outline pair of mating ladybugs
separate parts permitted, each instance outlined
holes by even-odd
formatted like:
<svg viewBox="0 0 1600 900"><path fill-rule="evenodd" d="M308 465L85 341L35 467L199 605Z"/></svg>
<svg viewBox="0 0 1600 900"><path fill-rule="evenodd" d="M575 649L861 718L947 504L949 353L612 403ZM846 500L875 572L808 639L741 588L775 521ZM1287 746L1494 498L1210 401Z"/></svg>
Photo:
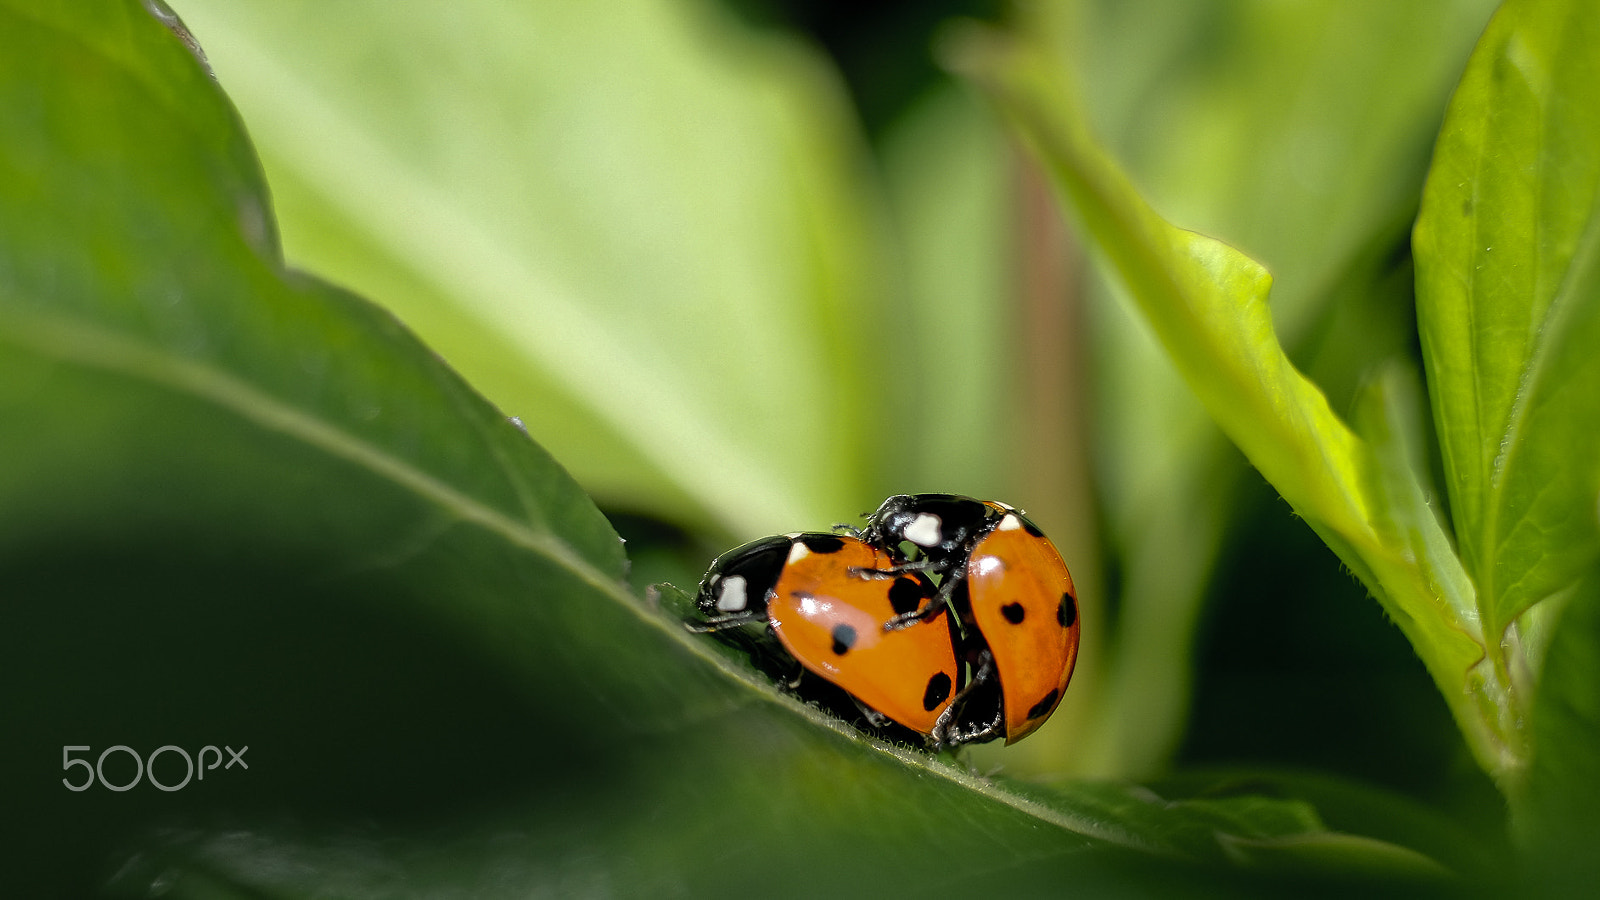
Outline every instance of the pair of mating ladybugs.
<svg viewBox="0 0 1600 900"><path fill-rule="evenodd" d="M837 711L853 705L872 728L889 736L915 738L936 749L1005 738L1008 745L1033 731L1053 713L1071 677L1080 635L1073 579L1054 546L1023 513L1005 504L946 493L890 496L861 529L837 525L841 533L797 533L760 539L721 555L702 579L696 601L705 621L688 624L692 631L719 632L745 646L758 666Z"/></svg>

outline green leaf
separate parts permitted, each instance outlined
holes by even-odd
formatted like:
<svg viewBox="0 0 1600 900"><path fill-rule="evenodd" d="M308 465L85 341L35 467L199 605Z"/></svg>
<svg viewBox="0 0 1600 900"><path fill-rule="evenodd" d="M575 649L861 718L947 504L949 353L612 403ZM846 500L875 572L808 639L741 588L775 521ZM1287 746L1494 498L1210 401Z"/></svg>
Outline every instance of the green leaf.
<svg viewBox="0 0 1600 900"><path fill-rule="evenodd" d="M1374 787L1304 771L1279 772L1257 768L1237 771L1195 771L1169 776L1152 784L1152 788L1169 795L1199 799L1246 797L1292 797L1313 808L1327 828L1346 837L1362 836L1420 852L1448 867L1468 883L1488 885L1503 881L1512 863L1499 835L1477 835L1457 818L1442 816L1439 811L1416 800ZM1330 844L1337 844L1342 838L1330 835ZM1386 856L1377 853L1371 861L1378 862Z"/></svg>
<svg viewBox="0 0 1600 900"><path fill-rule="evenodd" d="M279 208L289 260L385 302L505 412L516 415L605 502L754 537L868 508L882 495L864 477L883 409L871 402L868 340L882 327L881 304L891 294L862 149L842 91L812 51L780 36L743 27L711 2L640 2L601 16L564 4L315 2L189 0L182 10L258 142Z"/></svg>
<svg viewBox="0 0 1600 900"><path fill-rule="evenodd" d="M1180 373L1230 439L1377 597L1423 659L1482 766L1500 775L1519 765L1518 749L1507 730L1515 727L1509 688L1499 671L1469 671L1485 654L1472 596L1460 592L1468 584L1436 521L1391 505L1391 497L1374 489L1385 462L1331 410L1323 393L1291 365L1276 337L1267 300L1271 278L1258 264L1219 241L1173 227L1148 207L1112 160L1094 143L1061 76L1062 66L1036 45L988 34L973 36L968 63L1045 164L1065 202L1080 218L1087 236L1116 273ZM1410 527L1426 530L1410 547L1391 539ZM1410 475L1407 489L1395 496L1420 497L1420 487Z"/></svg>
<svg viewBox="0 0 1600 900"><path fill-rule="evenodd" d="M1365 474L1364 491L1385 513L1374 521L1381 543L1398 549L1406 557L1422 561L1454 559L1453 550L1417 473L1425 470L1423 438L1419 433L1421 390L1417 373L1395 361L1378 372L1358 393L1353 413L1357 428L1372 450L1373 465ZM1433 585L1442 595L1455 598L1462 606L1473 594L1472 585L1459 566L1440 566L1434 574L1450 581Z"/></svg>
<svg viewBox="0 0 1600 900"><path fill-rule="evenodd" d="M1477 588L1477 611L1488 639L1488 664L1516 679L1530 672L1520 644L1533 638L1527 626L1513 627L1529 608L1570 588L1600 551L1595 509L1600 486L1600 363L1593 351L1600 334L1600 17L1589 2L1507 2L1485 33L1458 89L1440 137L1415 232L1419 325L1461 557Z"/></svg>

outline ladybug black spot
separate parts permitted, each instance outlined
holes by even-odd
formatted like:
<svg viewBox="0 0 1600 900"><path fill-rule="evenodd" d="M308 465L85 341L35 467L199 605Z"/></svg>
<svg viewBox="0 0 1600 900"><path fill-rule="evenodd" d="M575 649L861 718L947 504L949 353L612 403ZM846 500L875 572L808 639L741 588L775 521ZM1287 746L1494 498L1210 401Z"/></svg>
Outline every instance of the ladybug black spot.
<svg viewBox="0 0 1600 900"><path fill-rule="evenodd" d="M1027 720L1033 720L1049 714L1057 704L1059 693L1058 689L1053 689L1028 711Z"/></svg>
<svg viewBox="0 0 1600 900"><path fill-rule="evenodd" d="M1069 628L1077 621L1077 607L1075 598L1071 592L1063 592L1058 609L1058 622L1064 628Z"/></svg>
<svg viewBox="0 0 1600 900"><path fill-rule="evenodd" d="M1024 621L1027 612L1020 602L1013 602L1001 607L1002 614L1007 621L1013 625L1020 624Z"/></svg>
<svg viewBox="0 0 1600 900"><path fill-rule="evenodd" d="M832 651L837 655L844 655L852 648L857 638L857 631L848 624L838 624L833 627L831 634L833 640Z"/></svg>
<svg viewBox="0 0 1600 900"><path fill-rule="evenodd" d="M800 540L810 551L820 554L831 554L840 551L844 545L843 539L836 536L816 534L803 536Z"/></svg>
<svg viewBox="0 0 1600 900"><path fill-rule="evenodd" d="M1043 533L1037 526L1025 517L1019 516L1025 531L1031 536L1037 538L1043 538Z"/></svg>
<svg viewBox="0 0 1600 900"><path fill-rule="evenodd" d="M888 598L896 615L903 615L921 609L923 594L919 583L910 578L900 577L895 579L888 591Z"/></svg>
<svg viewBox="0 0 1600 900"><path fill-rule="evenodd" d="M952 680L949 674L940 671L930 678L927 685L923 701L925 711L933 711L950 696Z"/></svg>

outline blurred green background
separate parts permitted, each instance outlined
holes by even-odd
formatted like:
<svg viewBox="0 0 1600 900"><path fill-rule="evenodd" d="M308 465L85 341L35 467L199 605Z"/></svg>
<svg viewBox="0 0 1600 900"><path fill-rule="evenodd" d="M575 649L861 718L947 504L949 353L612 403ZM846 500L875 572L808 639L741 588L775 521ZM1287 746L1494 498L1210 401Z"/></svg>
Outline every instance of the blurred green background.
<svg viewBox="0 0 1600 900"><path fill-rule="evenodd" d="M755 536L854 521L891 492L942 491L1001 499L1026 509L1062 549L1081 591L1085 641L1072 689L1051 723L1019 746L973 748L972 768L1022 778L1166 779L1237 770L1340 776L1422 802L1483 836L1500 833L1503 805L1470 756L1427 672L1366 591L1215 429L1062 219L1041 175L973 89L945 68L963 18L1009 24L1064 47L1098 133L1163 216L1236 245L1272 270L1274 315L1287 352L1343 412L1365 376L1397 358L1419 365L1408 232L1446 101L1494 4L1485 0L1088 0L1061 4L715 2L410 4L187 0L176 4L259 154L287 264L383 307L566 469L625 539L634 594L659 581L691 588L716 553ZM109 458L94 489L128 494L178 524L72 510L4 546L5 575L22 595L70 599L10 609L14 659L57 663L61 696L86 697L125 666L128 693L73 708L34 703L44 753L68 742L201 742L272 723L259 781L238 781L206 811L213 838L293 798L284 828L351 819L416 829L408 864L451 886L457 870L505 868L531 845L561 863L506 876L604 894L582 863L598 847L629 860L617 884L669 884L683 856L728 834L673 831L674 813L762 797L797 819L829 802L834 777L865 786L838 817L873 835L904 773L824 732L728 688L704 651L682 652L601 588L616 551L555 474L555 520L580 532L603 609L521 610L546 582L408 499L359 511L379 525L328 535L305 523L366 502L360 477L296 472L270 445L215 442L189 460L150 434L212 426L129 414L83 439ZM181 846L192 809L54 794L21 843L61 870L141 846L129 836L171 820ZM389 833L376 825L371 841L282 856L252 844L239 857L337 871L387 859ZM246 508L288 484L300 493L239 526L225 500L186 503L180 476L213 469ZM434 841L430 828L459 818L487 831L535 806L540 817L510 843ZM422 378L479 416L456 431L394 428L394 445L457 448L493 417ZM952 803L940 820L975 824L977 854L1004 841L1007 813ZM139 718L138 688L184 680L171 708L207 710L205 719ZM368 357L358 337L284 364L313 376ZM844 855L860 843L824 816L803 836ZM314 308L365 309L345 294L288 279L284 291L316 294ZM128 489L141 440L167 469ZM363 422L389 409L357 392L340 409ZM81 845L62 851L56 828L82 818ZM772 877L805 876L807 859L781 857ZM1054 861L1045 837L1006 852ZM362 740L408 748L372 765ZM227 843L200 837L201 858L228 858ZM776 785L739 764L783 766ZM695 820L703 831L743 826L733 818ZM1141 863L1113 860L1103 886ZM277 276L249 284L277 303ZM37 778L57 794L52 755ZM80 642L72 615L97 624ZM207 666L237 680L194 679Z"/></svg>
<svg viewBox="0 0 1600 900"><path fill-rule="evenodd" d="M847 4L758 2L637 5L600 17L557 5L466 4L450 16L370 11L357 5L201 2L181 8L262 153L289 261L384 303L568 468L628 539L633 584L692 584L715 552L761 534L849 522L893 491L949 491L1004 499L1027 509L1060 544L1086 597L1086 644L1070 697L1050 727L1019 748L976 750L980 768L1140 778L1195 765L1263 764L1343 773L1443 803L1495 803L1416 658L1359 585L1218 434L1079 249L1036 173L973 92L942 68L939 49L953 19L1004 20L1001 3ZM1273 270L1275 316L1291 356L1343 406L1371 366L1415 350L1407 232L1445 100L1493 3L1137 2L1049 5L1030 22L1068 44L1099 132L1166 217L1237 245Z"/></svg>

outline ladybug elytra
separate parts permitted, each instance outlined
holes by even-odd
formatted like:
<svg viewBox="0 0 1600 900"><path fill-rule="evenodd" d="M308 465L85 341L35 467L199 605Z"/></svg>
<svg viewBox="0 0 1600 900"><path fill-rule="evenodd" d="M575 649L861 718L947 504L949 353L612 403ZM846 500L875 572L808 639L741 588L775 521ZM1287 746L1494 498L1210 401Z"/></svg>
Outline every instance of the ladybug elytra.
<svg viewBox="0 0 1600 900"><path fill-rule="evenodd" d="M705 622L689 626L696 631L723 631L753 624L768 629L785 654L807 671L850 694L870 723L881 727L886 720L922 736L932 735L964 681L947 615L939 610L928 617L928 629L896 630L884 627L898 616L920 610L934 597L935 587L924 574L912 572L881 578L860 577L852 570L886 568L891 560L877 548L855 537L825 533L798 533L761 539L725 553L714 562L702 580L696 602ZM776 648L757 646L772 658Z"/></svg>

